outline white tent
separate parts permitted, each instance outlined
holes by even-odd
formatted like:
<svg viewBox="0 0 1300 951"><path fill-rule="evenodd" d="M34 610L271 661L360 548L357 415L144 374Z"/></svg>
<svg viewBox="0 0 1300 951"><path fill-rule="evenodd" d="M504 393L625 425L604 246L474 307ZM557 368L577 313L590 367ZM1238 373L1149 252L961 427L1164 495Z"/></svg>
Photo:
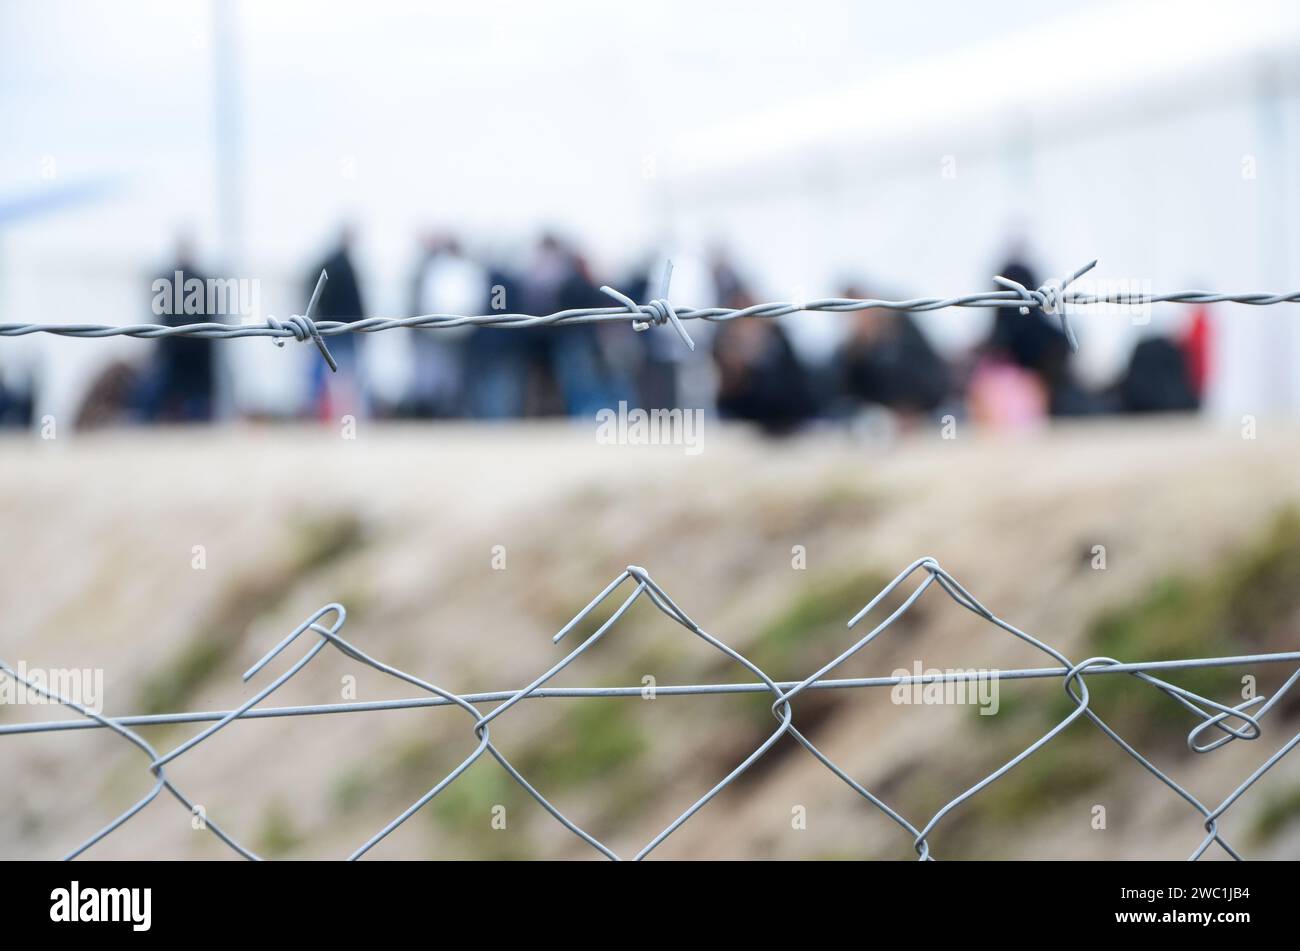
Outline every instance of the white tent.
<svg viewBox="0 0 1300 951"><path fill-rule="evenodd" d="M1160 291L1193 288L1230 291L1292 291L1300 280L1292 249L1299 249L1300 7L1286 2L1238 3L1122 3L1015 32L992 24L997 35L933 58L917 60L838 89L721 121L705 133L682 137L674 144L675 208L684 235L704 240L721 234L741 261L757 262L759 291L784 298L837 293L844 277L858 278L887 295L937 295L984 289L1011 245L1022 241L1042 277L1058 276L1099 257L1098 276ZM1221 413L1271 415L1300 409L1300 312L1294 304L1266 309L1218 305L1211 407ZM1135 338L1154 329L1125 317L1098 314L1081 317L1079 371L1097 383L1120 370ZM988 317L950 310L921 318L938 344L952 351L979 338ZM803 348L815 353L833 342L837 319L801 315L792 325ZM1186 311L1170 304L1150 314L1156 329L1186 317Z"/></svg>

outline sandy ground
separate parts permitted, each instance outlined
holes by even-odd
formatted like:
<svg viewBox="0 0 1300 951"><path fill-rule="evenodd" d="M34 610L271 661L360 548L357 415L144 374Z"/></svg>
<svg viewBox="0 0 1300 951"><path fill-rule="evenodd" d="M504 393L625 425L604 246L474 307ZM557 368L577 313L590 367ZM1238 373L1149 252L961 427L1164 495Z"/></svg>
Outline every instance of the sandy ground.
<svg viewBox="0 0 1300 951"><path fill-rule="evenodd" d="M994 612L1079 660L1098 612L1139 599L1166 575L1207 573L1260 536L1287 504L1300 504L1300 429L1263 424L1252 441L1233 429L1183 423L1078 425L1018 438L913 436L884 448L825 433L777 443L712 425L697 456L676 447L601 446L586 425L486 428L364 425L352 440L327 430L245 426L215 431L121 432L59 440L0 439L0 659L33 667L103 669L105 712L115 716L173 704L188 710L230 709L289 666L305 643L245 685L239 674L318 607L339 600L350 612L343 635L378 658L459 693L522 687L565 653L549 637L627 564L643 565L687 613L726 644L789 664L774 679L801 679L854 641L842 624L891 576L923 554L934 556ZM474 750L471 717L455 708L238 722L167 767L172 781L241 842L266 855L346 856ZM555 804L621 854L632 854L739 762L775 727L752 697L633 700L529 700L494 722L493 739L520 769L547 778ZM1203 836L1198 814L1118 750L1078 744L1075 762L1041 753L1011 774L1030 807L995 785L941 823L929 838L936 856L1184 858ZM967 707L900 707L883 691L834 691L834 701L796 704L795 720L843 769L917 823L1051 725L1038 714L1059 704L1059 681L1003 685L1009 712L982 720ZM908 836L787 738L653 854L665 857L908 857ZM146 756L107 731L0 737L0 856L54 857L74 847L151 788ZM531 802L495 762L485 758L370 853L376 857L591 856L595 853ZM642 602L556 685L751 680L743 670ZM906 623L856 657L843 675L888 674L901 666L1040 667L1050 660L930 591ZM1212 804L1294 734L1298 722L1284 709L1259 739L1195 757L1177 740L1148 753ZM232 857L166 794L87 854L92 857ZM1300 790L1300 753L1285 759L1224 818L1233 844L1254 857L1300 857L1300 820L1257 833L1262 811ZM363 668L330 648L266 703L274 705L415 696L419 690ZM0 723L68 718L60 708L3 706ZM201 728L190 724L141 731L161 751ZM1289 671L1258 669L1266 693ZM1105 546L1105 570L1090 561L1096 545ZM1108 815L1106 829L1092 828L1097 805ZM1081 768L1105 781L1072 783Z"/></svg>

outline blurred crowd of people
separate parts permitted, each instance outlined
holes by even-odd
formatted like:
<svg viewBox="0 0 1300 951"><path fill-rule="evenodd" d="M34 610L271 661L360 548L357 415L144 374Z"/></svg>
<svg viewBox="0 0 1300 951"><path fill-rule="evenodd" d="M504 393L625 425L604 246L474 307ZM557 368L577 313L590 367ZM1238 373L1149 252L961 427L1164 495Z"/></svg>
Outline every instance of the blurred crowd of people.
<svg viewBox="0 0 1300 951"><path fill-rule="evenodd" d="M645 409L712 404L719 417L753 422L769 434L787 433L818 421L881 419L902 428L949 413L994 427L1019 428L1053 417L1197 410L1206 386L1209 324L1205 311L1195 311L1181 337L1150 336L1137 343L1125 369L1110 386L1087 388L1074 375L1067 339L1051 317L999 307L983 340L951 360L941 356L911 314L881 309L844 314L845 336L829 358L814 362L801 358L781 320L744 319L690 328L703 345L690 354L669 328L635 334L623 322L516 329L474 327L410 333L412 370L406 389L396 396L367 385L362 352L371 339L362 333L331 336L327 342L341 369L335 375L313 360L309 414L323 419L354 411L375 417L492 420L552 416L589 416L622 400ZM502 312L542 315L573 308L611 306L583 254L553 233L541 235L519 266L510 269L474 258L452 234L426 234L409 287L410 314L483 314ZM114 365L94 383L82 404L79 427L126 418L144 422L205 422L217 416L215 340L162 338L145 368ZM309 295L322 268L330 275L315 311L317 319L352 322L371 313L354 262L354 235L345 228L328 254L305 273L305 293ZM715 253L708 267L714 300L690 302L697 306L747 307L759 301L754 288L724 253ZM658 276L647 271L610 282L638 301L653 297ZM182 246L168 275L205 278L189 247ZM1010 261L998 272L1033 288L1039 278L1024 262ZM0 418L21 424L24 406L0 391ZM219 319L210 315L187 313L153 317L173 325ZM870 298L871 288L850 283L838 290L841 297ZM705 387L683 385L686 379L709 381Z"/></svg>

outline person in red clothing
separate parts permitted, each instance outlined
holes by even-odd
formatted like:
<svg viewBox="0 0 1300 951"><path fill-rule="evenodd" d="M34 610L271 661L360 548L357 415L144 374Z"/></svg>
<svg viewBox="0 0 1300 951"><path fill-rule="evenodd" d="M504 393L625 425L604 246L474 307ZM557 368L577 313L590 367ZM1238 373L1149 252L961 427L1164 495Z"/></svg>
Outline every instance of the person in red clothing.
<svg viewBox="0 0 1300 951"><path fill-rule="evenodd" d="M1211 351L1213 340L1212 328L1208 306L1200 305L1194 309L1180 343L1184 353L1192 386L1199 400L1203 401L1212 371L1211 360Z"/></svg>

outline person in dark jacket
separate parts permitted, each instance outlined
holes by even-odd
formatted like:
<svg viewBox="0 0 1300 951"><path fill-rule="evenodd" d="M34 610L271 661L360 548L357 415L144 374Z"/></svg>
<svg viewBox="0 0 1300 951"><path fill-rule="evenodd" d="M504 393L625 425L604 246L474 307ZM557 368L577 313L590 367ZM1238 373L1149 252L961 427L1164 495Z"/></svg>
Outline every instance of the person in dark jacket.
<svg viewBox="0 0 1300 951"><path fill-rule="evenodd" d="M1070 366L1071 353L1068 338L1052 318L1035 309L1022 315L1017 304L997 308L993 326L983 348L986 353L1006 360L1037 375L1047 393L1049 413L1053 416L1070 416L1087 415L1108 411L1109 405L1085 389L1075 377ZM1018 282L1027 288L1036 288L1040 283L1033 271L1021 261L1011 260L999 271L1001 275Z"/></svg>
<svg viewBox="0 0 1300 951"><path fill-rule="evenodd" d="M853 315L850 336L839 348L837 359L845 391L855 399L884 406L900 414L915 415L934 411L949 394L949 369L908 313L873 308ZM845 298L862 299L870 295L851 285L842 292Z"/></svg>
<svg viewBox="0 0 1300 951"><path fill-rule="evenodd" d="M718 373L717 407L720 417L757 423L769 436L790 433L813 416L816 409L808 377L781 326L770 319L739 319L722 323L714 337L713 354ZM737 309L753 306L758 301L743 289L731 297L726 306Z"/></svg>
<svg viewBox="0 0 1300 951"><path fill-rule="evenodd" d="M145 398L142 415L146 421L169 422L207 422L213 419L215 374L214 340L174 336L160 338L157 347L153 394ZM196 313L185 312L186 289L194 280L205 290L209 285L208 278L196 267L192 245L185 237L177 241L176 259L173 267L152 284L156 288L164 284L168 291L154 298L166 304L156 316L169 327L217 321L218 317L209 313L206 289L199 297L202 303Z"/></svg>
<svg viewBox="0 0 1300 951"><path fill-rule="evenodd" d="M1135 347L1126 370L1118 386L1120 404L1125 412L1136 413L1171 412L1191 412L1197 410L1200 402L1195 389L1185 353L1174 341L1163 337L1152 337L1141 341Z"/></svg>
<svg viewBox="0 0 1300 951"><path fill-rule="evenodd" d="M546 328L523 328L506 330L489 326L478 326L471 330L466 342L465 397L468 414L476 419L497 420L523 417L526 405L528 376L535 352L542 347ZM518 280L513 273L499 267L488 269L489 297L480 309L486 315L494 311L513 312L521 297Z"/></svg>
<svg viewBox="0 0 1300 951"><path fill-rule="evenodd" d="M590 416L600 409L615 404L620 394L612 379L612 373L601 347L598 326L593 323L549 328L553 372L561 388L566 413L571 416ZM570 251L570 271L557 290L557 310L562 310L602 307L612 303L599 289L598 283L592 276L589 264L581 254Z"/></svg>
<svg viewBox="0 0 1300 951"><path fill-rule="evenodd" d="M308 272L306 284L307 300L314 290L322 270L327 271L328 277L313 318L352 323L363 318L364 310L360 288L351 257L355 236L350 225L341 229L337 243L321 263ZM330 339L330 350L338 357L341 351L355 350L355 335L339 335Z"/></svg>
<svg viewBox="0 0 1300 951"><path fill-rule="evenodd" d="M364 318L365 312L361 290L352 259L355 234L351 226L345 225L340 230L337 242L323 260L306 275L304 302L310 299L323 269L327 274L327 279L313 316L313 320L329 320L353 323ZM313 361L313 389L319 414L324 418L334 416L337 409L355 409L361 400L356 381L359 371L359 348L357 334L338 334L327 338L327 345L339 367L338 376L332 375L323 360Z"/></svg>

